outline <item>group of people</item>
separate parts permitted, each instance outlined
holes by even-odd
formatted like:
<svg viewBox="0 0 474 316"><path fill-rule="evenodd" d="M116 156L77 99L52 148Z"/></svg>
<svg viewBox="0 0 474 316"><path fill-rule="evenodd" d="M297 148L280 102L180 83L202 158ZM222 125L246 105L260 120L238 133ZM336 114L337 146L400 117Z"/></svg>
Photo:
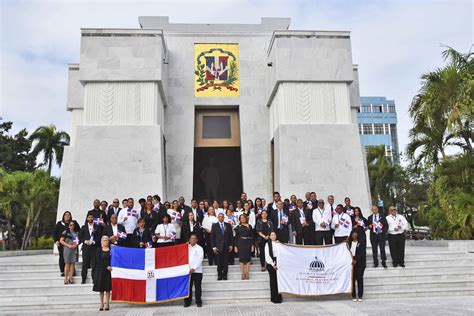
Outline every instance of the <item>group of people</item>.
<svg viewBox="0 0 474 316"><path fill-rule="evenodd" d="M109 309L110 282L110 258L109 245L143 248L167 246L189 242L190 258L200 258L197 254L201 252L208 260L209 265L217 264L217 280L227 280L229 264L234 264L234 258L238 257L242 280L249 280L251 257L259 257L261 270L269 272L272 302L277 303L281 302L276 280L278 244L291 242L302 245L325 245L346 242L354 258L353 301L362 300L363 292L363 278L366 262L366 231L370 230L374 267L378 267L378 248L381 254L382 266L386 268L385 242L388 238L393 265L404 267L404 231L407 227L406 219L398 214L395 207L390 207L388 216L380 215L377 206L372 206L372 213L368 218L364 217L360 208L352 206L350 198L346 197L343 204L335 204L333 195L329 195L326 201L317 198L316 192L307 192L304 200L293 195L288 199L282 200L279 192L273 192L273 201L267 204L264 198L248 199L245 192L235 203L192 199L190 205L186 205L184 196L175 201L162 203L158 194L139 199L137 205L132 197L121 201L114 199L110 207L106 201L94 200L92 209L87 212L86 223L81 227L73 220L70 212L65 212L61 221L57 223L55 237L60 256L59 263L65 284L72 284L78 252L78 246L82 243L82 283L86 282L88 269L92 268L94 290L101 292L101 308L105 307L103 301L104 291L106 295L105 309ZM202 263L194 262L191 271L191 286L196 287L196 304L201 307ZM190 298L185 301L185 306L190 306Z"/></svg>

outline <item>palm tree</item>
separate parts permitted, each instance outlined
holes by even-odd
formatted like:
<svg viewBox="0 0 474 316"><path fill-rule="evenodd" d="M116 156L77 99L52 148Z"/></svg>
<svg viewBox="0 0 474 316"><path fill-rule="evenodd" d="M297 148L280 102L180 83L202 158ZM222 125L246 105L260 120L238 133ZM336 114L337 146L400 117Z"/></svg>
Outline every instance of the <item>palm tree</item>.
<svg viewBox="0 0 474 316"><path fill-rule="evenodd" d="M43 153L44 156L42 166L47 165L48 174L51 175L51 171L53 162L54 159L60 168L63 158L64 146L69 145L70 141L70 136L66 132L62 131L57 131L56 126L52 124L48 126L40 126L31 134L30 139L31 141L36 142L31 153L36 156L40 153Z"/></svg>
<svg viewBox="0 0 474 316"><path fill-rule="evenodd" d="M474 60L472 52L464 55L451 48L447 48L443 53L443 58L449 62L447 66L422 75L422 85L420 91L414 98L409 110L410 115L415 125L410 131L410 142L407 148L407 155L418 165L422 160L429 165L435 166L439 164L439 155L445 158L445 149L449 146L455 146L472 153L472 122L474 110Z"/></svg>

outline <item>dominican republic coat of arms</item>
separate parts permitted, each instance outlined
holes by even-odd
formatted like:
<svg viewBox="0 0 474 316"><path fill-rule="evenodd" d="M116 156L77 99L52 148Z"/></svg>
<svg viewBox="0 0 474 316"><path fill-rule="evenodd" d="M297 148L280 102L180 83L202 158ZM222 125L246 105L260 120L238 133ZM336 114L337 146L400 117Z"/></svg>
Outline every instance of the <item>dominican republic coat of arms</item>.
<svg viewBox="0 0 474 316"><path fill-rule="evenodd" d="M195 96L204 97L231 97L240 95L239 69L238 60L238 44L195 44Z"/></svg>

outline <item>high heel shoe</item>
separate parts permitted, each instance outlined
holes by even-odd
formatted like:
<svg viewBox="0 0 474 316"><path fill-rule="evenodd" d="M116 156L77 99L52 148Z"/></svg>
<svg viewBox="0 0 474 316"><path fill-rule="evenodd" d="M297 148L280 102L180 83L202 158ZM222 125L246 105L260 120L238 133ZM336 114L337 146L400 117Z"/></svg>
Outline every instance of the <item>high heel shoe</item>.
<svg viewBox="0 0 474 316"><path fill-rule="evenodd" d="M108 311L110 309L108 304L107 306L106 304L105 310Z"/></svg>
<svg viewBox="0 0 474 316"><path fill-rule="evenodd" d="M104 306L102 304L99 309L99 311L103 311L104 310Z"/></svg>

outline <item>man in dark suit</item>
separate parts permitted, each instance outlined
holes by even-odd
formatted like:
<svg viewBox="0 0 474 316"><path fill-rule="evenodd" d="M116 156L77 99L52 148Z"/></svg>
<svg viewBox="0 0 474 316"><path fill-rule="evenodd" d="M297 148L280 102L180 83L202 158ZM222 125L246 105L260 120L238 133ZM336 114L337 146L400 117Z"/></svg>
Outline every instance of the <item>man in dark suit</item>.
<svg viewBox="0 0 474 316"><path fill-rule="evenodd" d="M284 210L283 205L283 203L280 199L276 204L277 209L272 212L271 215L272 222L274 223L274 229L278 239L281 243L288 243L289 241L289 227L288 229L289 222L289 218L288 213Z"/></svg>
<svg viewBox="0 0 474 316"><path fill-rule="evenodd" d="M158 225L163 223L163 218L167 213L167 208L161 203L161 199L159 195L155 195L154 194L153 199L154 210L158 215L157 223Z"/></svg>
<svg viewBox="0 0 474 316"><path fill-rule="evenodd" d="M306 218L306 214L303 208L303 201L299 198L296 203L296 208L291 214L291 227L296 240L296 244L302 245L304 239L304 244L308 244L308 240L306 240L304 233L305 229L309 229L309 224Z"/></svg>
<svg viewBox="0 0 474 316"><path fill-rule="evenodd" d="M378 267L378 248L380 248L381 258L383 267L387 269L386 260L385 246L386 242L386 236L388 229L388 224L386 218L381 214L379 214L378 206L372 206L372 210L373 214L368 217L369 226L370 232L370 238L372 249L373 259L374 263L374 267Z"/></svg>
<svg viewBox="0 0 474 316"><path fill-rule="evenodd" d="M182 196L178 198L179 205L179 209L182 210L182 214L183 214L191 210L190 206L189 206L185 204L185 200L183 196Z"/></svg>
<svg viewBox="0 0 474 316"><path fill-rule="evenodd" d="M281 196L280 196L279 192L274 192L273 195L273 202L269 203L267 207L267 210L270 216L277 208L277 202L281 200Z"/></svg>
<svg viewBox="0 0 474 316"><path fill-rule="evenodd" d="M120 224L117 223L117 215L113 213L110 217L110 224L105 227L104 227L102 235L107 236L109 237L110 243L117 245L122 246L126 238L127 234L124 226Z"/></svg>
<svg viewBox="0 0 474 316"><path fill-rule="evenodd" d="M218 281L223 280L227 280L228 266L228 257L233 248L233 233L232 226L228 223L224 223L224 214L220 213L218 216L218 222L213 224L211 230L211 244L213 251L216 255L217 260L217 265Z"/></svg>
<svg viewBox="0 0 474 316"><path fill-rule="evenodd" d="M93 203L94 208L91 210L89 210L86 216L86 222L84 223L87 223L87 217L90 215L92 215L95 220L101 221L104 225L108 223L108 220L107 215L105 211L100 209L101 204L100 200L96 199L95 199Z"/></svg>
<svg viewBox="0 0 474 316"><path fill-rule="evenodd" d="M112 203L112 205L110 205L107 213L107 217L110 223L110 221L111 215L114 214L117 216L119 215L120 209L121 211L119 199L115 198Z"/></svg>
<svg viewBox="0 0 474 316"><path fill-rule="evenodd" d="M102 226L94 224L94 218L93 214L88 214L85 225L83 225L79 233L79 239L82 244L82 255L83 259L82 270L82 284L86 283L87 274L89 268L92 268L92 279L94 280L96 276L96 260L97 250L100 244L100 240L102 235Z"/></svg>

